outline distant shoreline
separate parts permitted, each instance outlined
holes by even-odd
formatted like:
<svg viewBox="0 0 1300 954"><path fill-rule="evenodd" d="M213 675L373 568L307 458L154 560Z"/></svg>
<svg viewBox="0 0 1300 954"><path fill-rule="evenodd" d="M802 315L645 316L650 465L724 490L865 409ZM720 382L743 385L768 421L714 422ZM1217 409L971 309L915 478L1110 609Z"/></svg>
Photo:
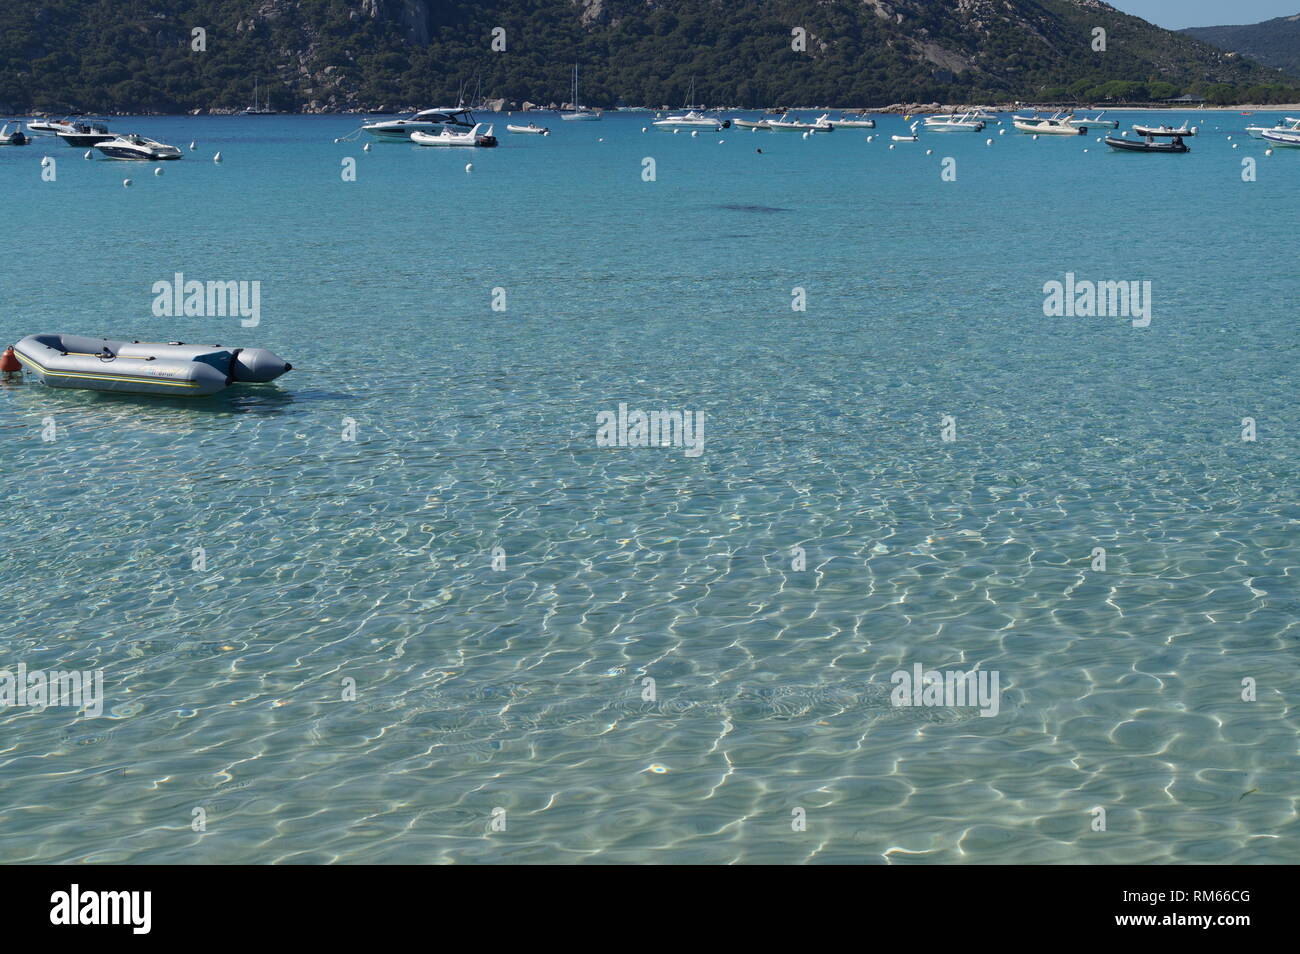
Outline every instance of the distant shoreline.
<svg viewBox="0 0 1300 954"><path fill-rule="evenodd" d="M1206 104L1184 105L1082 105L1067 107L1027 103L990 105L955 104L951 105L929 103L912 105L892 104L886 107L826 106L790 106L788 112L828 111L833 112L859 112L878 115L920 115L981 110L1012 113L1022 110L1092 112L1300 112L1300 103L1267 105L1248 104L1224 106ZM67 113L51 112L15 113L5 114L17 120L74 117L118 117L199 118L222 117L227 118L254 117L240 111L200 112L189 111L173 113L72 111ZM406 115L417 110L376 109L323 112L276 112L257 116L296 116L347 117L381 115ZM678 112L683 110L673 107L590 107L597 111L613 113L626 112ZM483 115L546 114L564 111L548 108L500 110L477 109L473 111ZM774 112L775 108L758 107L740 108L722 107L708 112Z"/></svg>

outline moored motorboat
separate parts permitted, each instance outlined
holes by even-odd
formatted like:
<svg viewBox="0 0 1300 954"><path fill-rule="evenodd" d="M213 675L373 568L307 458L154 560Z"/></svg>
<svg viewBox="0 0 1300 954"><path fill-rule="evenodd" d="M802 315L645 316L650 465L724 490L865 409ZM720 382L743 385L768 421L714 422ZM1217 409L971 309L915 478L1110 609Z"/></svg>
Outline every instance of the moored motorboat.
<svg viewBox="0 0 1300 954"><path fill-rule="evenodd" d="M842 114L838 120L833 121L832 125L837 128L876 128L876 120L868 118L863 114Z"/></svg>
<svg viewBox="0 0 1300 954"><path fill-rule="evenodd" d="M1286 117L1283 122L1270 127L1262 126L1248 126L1244 129L1251 137L1259 139L1265 138L1263 134L1269 132L1294 135L1300 133L1300 118Z"/></svg>
<svg viewBox="0 0 1300 954"><path fill-rule="evenodd" d="M1055 116L1053 117L1013 117L1013 124L1016 129L1027 134L1042 135L1084 135L1088 131L1086 126L1071 125L1072 116Z"/></svg>
<svg viewBox="0 0 1300 954"><path fill-rule="evenodd" d="M0 129L0 145L6 145L19 146L31 144L31 138L22 132L21 123L15 122L13 123L5 123Z"/></svg>
<svg viewBox="0 0 1300 954"><path fill-rule="evenodd" d="M422 146L463 147L479 147L488 148L497 146L498 142L493 133L493 126L488 125L485 132L480 132L485 124L479 123L467 132L461 133L452 132L450 128L444 128L437 133L428 133L417 131L410 134L410 141Z"/></svg>
<svg viewBox="0 0 1300 954"><path fill-rule="evenodd" d="M1300 129L1288 132L1281 132L1270 130L1263 132L1260 138L1269 143L1276 146L1295 148L1300 148Z"/></svg>
<svg viewBox="0 0 1300 954"><path fill-rule="evenodd" d="M733 121L733 125L739 128L757 129L770 131L771 127L769 122L765 120L753 121L737 119Z"/></svg>
<svg viewBox="0 0 1300 954"><path fill-rule="evenodd" d="M77 148L92 146L116 138L117 134L110 132L105 124L94 122L76 122L71 131L61 131L55 134L66 144Z"/></svg>
<svg viewBox="0 0 1300 954"><path fill-rule="evenodd" d="M926 118L924 122L924 128L928 131L936 132L981 131L985 128L985 121L974 118L974 113L969 112L961 114L933 115Z"/></svg>
<svg viewBox="0 0 1300 954"><path fill-rule="evenodd" d="M891 135L892 142L914 142L918 141L917 129L921 121L915 121L908 127L911 134L906 136L896 135Z"/></svg>
<svg viewBox="0 0 1300 954"><path fill-rule="evenodd" d="M1179 128L1174 128L1163 124L1158 127L1150 127L1142 125L1134 125L1133 129L1138 135L1145 136L1153 135L1158 136L1168 136L1191 137L1196 135L1198 127L1189 127L1185 124Z"/></svg>
<svg viewBox="0 0 1300 954"><path fill-rule="evenodd" d="M730 127L731 123L729 119L719 120L708 117L693 110L683 114L667 116L652 123L655 127L667 129L684 129L705 128L717 131Z"/></svg>
<svg viewBox="0 0 1300 954"><path fill-rule="evenodd" d="M29 132L38 135L55 135L60 132L72 131L74 124L70 119L58 120L42 119L44 120L28 121L27 126Z"/></svg>
<svg viewBox="0 0 1300 954"><path fill-rule="evenodd" d="M1159 133L1155 132L1147 132L1142 139L1129 139L1122 136L1109 135L1105 139L1105 144L1116 150L1151 153L1180 154L1190 152L1189 148L1183 141L1181 134L1174 132ZM1161 141L1161 137L1168 138L1169 142Z"/></svg>
<svg viewBox="0 0 1300 954"><path fill-rule="evenodd" d="M183 157L179 148L134 134L116 135L109 139L95 144L93 147L109 158L121 160L154 161L163 160L178 160Z"/></svg>
<svg viewBox="0 0 1300 954"><path fill-rule="evenodd" d="M1113 128L1118 128L1120 124L1118 120L1103 119L1104 111L1099 113L1096 117L1090 119L1086 117L1076 117L1072 116L1068 121L1071 125Z"/></svg>
<svg viewBox="0 0 1300 954"><path fill-rule="evenodd" d="M381 141L406 141L410 139L413 132L435 133L447 127L468 129L474 126L472 111L467 108L435 108L423 110L404 118L372 121L362 125L360 130Z"/></svg>
<svg viewBox="0 0 1300 954"><path fill-rule="evenodd" d="M124 341L64 334L38 334L25 337L12 347L20 363L43 383L51 387L186 396L207 396L235 383L266 383L291 370L292 366L268 350L189 345L179 342L159 343Z"/></svg>
<svg viewBox="0 0 1300 954"><path fill-rule="evenodd" d="M829 114L824 114L815 121L811 123L801 121L797 116L793 119L789 120L783 117L778 120L768 120L768 127L774 131L809 132L828 132L833 130L834 126L829 120Z"/></svg>
<svg viewBox="0 0 1300 954"><path fill-rule="evenodd" d="M542 127L531 123L527 126L506 124L507 132L518 134L525 134L548 135L550 131L547 127Z"/></svg>

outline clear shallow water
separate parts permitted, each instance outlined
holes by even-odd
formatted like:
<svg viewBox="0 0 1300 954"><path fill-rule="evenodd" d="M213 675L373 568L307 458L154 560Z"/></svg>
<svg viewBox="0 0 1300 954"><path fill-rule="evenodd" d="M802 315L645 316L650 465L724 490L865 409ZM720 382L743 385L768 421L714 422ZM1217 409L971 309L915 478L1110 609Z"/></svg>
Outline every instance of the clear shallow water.
<svg viewBox="0 0 1300 954"><path fill-rule="evenodd" d="M454 862L1271 863L1297 858L1297 472L1293 218L1300 152L1265 156L1236 113L1211 113L1187 156L1116 155L1088 138L950 133L887 149L902 118L805 141L795 134L641 132L647 113L552 127L550 138L500 135L497 151L332 143L358 124L349 117L145 118L112 124L197 150L164 169L94 160L58 144L0 150L5 342L39 330L269 346L296 365L280 383L189 403L11 386L0 390L6 520L0 533L1 667L104 669L106 717L88 721L69 709L0 709L0 838L5 860L33 862ZM890 707L890 673L914 665L999 671L1001 713ZM1042 285L1069 272L1091 280L1151 280L1155 318L1142 330L1119 318L1044 318ZM262 322L151 316L152 284L179 271L191 278L262 281ZM704 411L706 450L597 448L596 413L618 407ZM56 183L39 181L44 153L58 158ZM957 441L940 441L942 415L956 416ZM1258 702L1239 701L1244 677L1258 680ZM1242 417L1258 421L1258 442L1241 441ZM63 430L53 444L39 437L47 415ZM357 158L358 181L341 181L343 157ZM942 158L957 160L957 182L940 181ZM1095 546L1107 548L1107 572L1089 569ZM1258 159L1258 181L1241 181L1244 157ZM492 288L506 288L508 311L491 311ZM791 311L793 287L807 289L807 312ZM1107 832L1090 831L1095 807L1107 808ZM495 807L507 809L506 831L488 831ZM208 810L207 832L191 830L194 807ZM657 182L641 180L643 157L656 158ZM807 811L807 831L791 831L792 809Z"/></svg>

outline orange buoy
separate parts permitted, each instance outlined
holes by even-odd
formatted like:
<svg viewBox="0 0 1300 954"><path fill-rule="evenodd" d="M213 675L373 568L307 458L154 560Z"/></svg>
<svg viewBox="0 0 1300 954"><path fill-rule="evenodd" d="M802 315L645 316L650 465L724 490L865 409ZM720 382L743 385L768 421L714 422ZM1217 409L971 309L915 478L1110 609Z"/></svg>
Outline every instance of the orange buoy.
<svg viewBox="0 0 1300 954"><path fill-rule="evenodd" d="M20 371L22 367L15 355L13 347L9 345L0 357L0 371L7 374Z"/></svg>

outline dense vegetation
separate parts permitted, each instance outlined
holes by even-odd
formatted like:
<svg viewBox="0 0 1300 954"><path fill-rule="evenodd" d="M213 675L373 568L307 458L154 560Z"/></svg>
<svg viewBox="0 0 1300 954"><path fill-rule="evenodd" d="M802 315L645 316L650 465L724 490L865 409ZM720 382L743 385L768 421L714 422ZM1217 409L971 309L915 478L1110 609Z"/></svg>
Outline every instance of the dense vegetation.
<svg viewBox="0 0 1300 954"><path fill-rule="evenodd" d="M0 7L0 111L164 111L240 108L251 103L255 79L275 109L373 109L444 104L475 95L546 104L567 101L571 65L582 65L580 97L586 104L682 104L694 77L697 101L715 105L823 104L877 106L896 102L1025 100L1140 101L1193 93L1217 102L1300 99L1292 81L1249 60L1125 15L1096 0L653 0L79 0L6 0ZM807 52L792 50L792 27L807 30ZM1091 49L1093 27L1107 30L1106 52ZM206 29L206 51L191 50L193 27ZM493 28L505 29L506 51L491 50Z"/></svg>
<svg viewBox="0 0 1300 954"><path fill-rule="evenodd" d="M1256 24L1237 26L1220 26L1188 29L1183 32L1200 40L1225 50L1234 51L1247 55L1265 64L1295 75L1300 75L1300 15L1277 18Z"/></svg>

